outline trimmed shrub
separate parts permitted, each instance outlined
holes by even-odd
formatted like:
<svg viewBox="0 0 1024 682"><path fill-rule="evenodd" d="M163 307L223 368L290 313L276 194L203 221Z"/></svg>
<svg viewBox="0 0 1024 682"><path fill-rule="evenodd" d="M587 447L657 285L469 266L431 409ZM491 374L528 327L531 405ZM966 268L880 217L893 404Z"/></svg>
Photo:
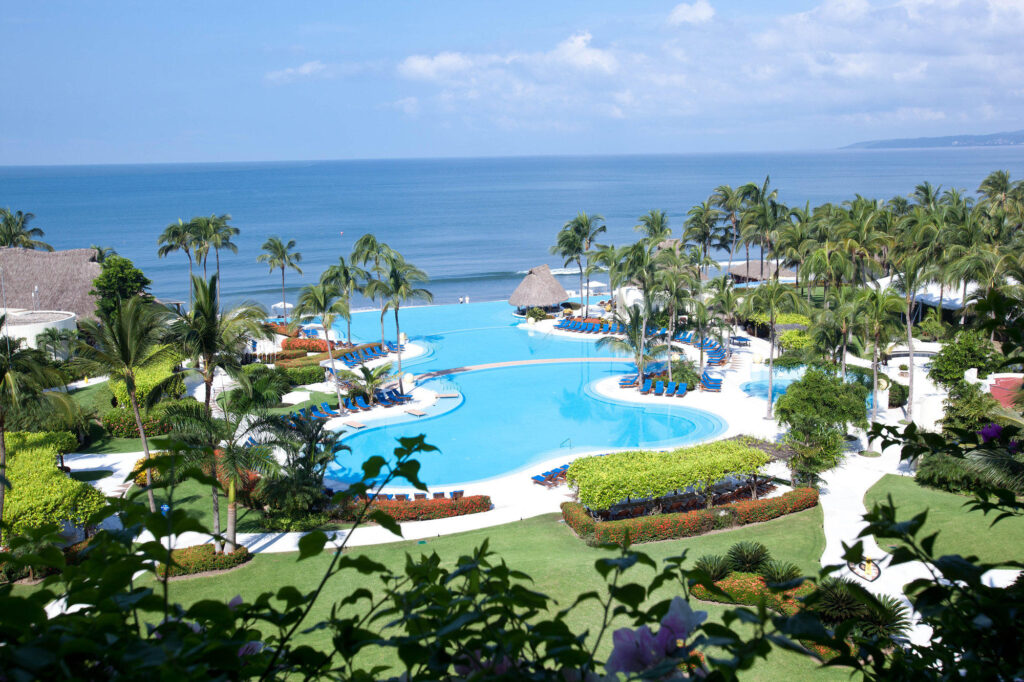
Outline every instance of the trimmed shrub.
<svg viewBox="0 0 1024 682"><path fill-rule="evenodd" d="M929 452L920 459L915 477L915 481L920 485L939 489L955 493L968 493L981 488L987 487L987 482L983 477L968 468L964 460L939 452Z"/></svg>
<svg viewBox="0 0 1024 682"><path fill-rule="evenodd" d="M284 370L289 382L294 386L319 383L323 382L325 378L324 369L318 365L295 367L288 367Z"/></svg>
<svg viewBox="0 0 1024 682"><path fill-rule="evenodd" d="M698 510L685 513L667 514L647 516L619 521L596 523L593 538L596 544L633 544L700 535L715 529L715 512L708 510Z"/></svg>
<svg viewBox="0 0 1024 682"><path fill-rule="evenodd" d="M761 543L754 541L737 542L731 546L727 553L727 559L731 568L734 572L759 573L772 558L767 547Z"/></svg>
<svg viewBox="0 0 1024 682"><path fill-rule="evenodd" d="M246 547L240 546L230 553L216 553L212 544L203 544L174 550L170 553L174 564L168 568L166 564L160 564L157 568L157 573L161 578L165 575L171 577L194 574L208 571L229 569L240 565L249 559L250 555Z"/></svg>
<svg viewBox="0 0 1024 682"><path fill-rule="evenodd" d="M335 517L342 521L353 521L367 506L371 512L380 510L399 522L447 518L489 511L491 507L491 498L485 495L464 497L454 500L447 498L440 499L408 500L404 501L377 499L371 502L363 501L353 501L343 509L337 511Z"/></svg>
<svg viewBox="0 0 1024 682"><path fill-rule="evenodd" d="M101 418L101 422L104 429L110 436L117 438L138 438L139 435L134 413L131 409L118 408L105 413ZM171 427L163 418L163 414L154 410L142 415L143 428L147 436L154 436L170 433Z"/></svg>
<svg viewBox="0 0 1024 682"><path fill-rule="evenodd" d="M964 372L972 368L978 368L978 378L984 378L999 368L1001 360L992 343L983 332L973 330L962 330L956 334L952 341L945 343L937 354L931 358L929 376L932 380L948 389L964 382Z"/></svg>
<svg viewBox="0 0 1024 682"><path fill-rule="evenodd" d="M548 314L540 308L534 307L527 311L526 317L537 321L544 320L548 318Z"/></svg>
<svg viewBox="0 0 1024 682"><path fill-rule="evenodd" d="M812 342L810 335L806 331L793 329L794 330L788 330L780 334L777 341L780 347L785 351L792 351L801 350L810 346Z"/></svg>
<svg viewBox="0 0 1024 682"><path fill-rule="evenodd" d="M59 454L65 454L73 452L78 449L79 444L77 439L71 432L63 431L19 432L8 431L6 435L6 444L10 447L14 448L31 443L31 446L46 447L51 447Z"/></svg>
<svg viewBox="0 0 1024 682"><path fill-rule="evenodd" d="M831 625L836 625L850 619L860 619L866 615L867 607L850 588L851 582L845 578L827 577L818 586L814 608L820 615L823 621Z"/></svg>
<svg viewBox="0 0 1024 682"><path fill-rule="evenodd" d="M301 350L307 352L321 353L328 351L328 345L326 341L322 339L312 338L287 338L282 341L281 346L283 350Z"/></svg>
<svg viewBox="0 0 1024 682"><path fill-rule="evenodd" d="M588 539L593 536L596 522L592 515L588 512L584 506L578 503L566 502L561 505L561 509L564 522L578 535L583 538Z"/></svg>
<svg viewBox="0 0 1024 682"><path fill-rule="evenodd" d="M909 632L910 626L909 612L905 605L898 599L889 595L876 595L877 603L871 605L867 608L857 629L866 637L875 638L880 641L891 640L905 636Z"/></svg>
<svg viewBox="0 0 1024 682"><path fill-rule="evenodd" d="M809 488L797 488L777 497L739 502L730 505L735 511L736 520L739 525L743 525L767 521L784 515L801 511L815 507L819 502L819 493L817 489Z"/></svg>
<svg viewBox="0 0 1024 682"><path fill-rule="evenodd" d="M897 408L906 405L909 397L909 387L897 382L892 382L889 387L888 404L888 408Z"/></svg>
<svg viewBox="0 0 1024 682"><path fill-rule="evenodd" d="M811 326L811 320L807 316L795 313L781 313L776 315L776 325L788 325L792 324L803 325L807 327ZM756 313L747 318L749 321L755 325L767 327L770 321L769 315L765 313Z"/></svg>
<svg viewBox="0 0 1024 682"><path fill-rule="evenodd" d="M136 396L139 402L140 406L144 405L149 394L156 386L170 377L174 372L174 368L178 363L178 359L172 358L163 363L136 372ZM123 381L111 379L109 383L110 388L119 407L130 408L130 402L127 390ZM179 375L164 385L163 392L165 396L177 398L183 394L185 389L183 378Z"/></svg>
<svg viewBox="0 0 1024 682"><path fill-rule="evenodd" d="M295 515L282 511L267 511L264 515L260 524L262 528L269 531L284 532L306 532L326 526L331 522L328 514L320 512Z"/></svg>
<svg viewBox="0 0 1024 682"><path fill-rule="evenodd" d="M771 560L764 564L760 572L762 576L768 584L782 584L796 579L802 576L802 572L799 567L790 562Z"/></svg>
<svg viewBox="0 0 1024 682"><path fill-rule="evenodd" d="M768 587L763 576L753 573L733 572L723 579L715 582L716 586L727 595L714 594L699 584L692 587L692 595L698 599L713 602L739 604L751 606L758 606L763 603L769 609L785 615L794 615L801 609L800 599L806 597L814 591L813 583L807 582L784 591L775 591Z"/></svg>
<svg viewBox="0 0 1024 682"><path fill-rule="evenodd" d="M727 559L720 555L704 555L697 559L694 564L694 568L702 571L708 575L713 582L717 582L728 576L733 571Z"/></svg>

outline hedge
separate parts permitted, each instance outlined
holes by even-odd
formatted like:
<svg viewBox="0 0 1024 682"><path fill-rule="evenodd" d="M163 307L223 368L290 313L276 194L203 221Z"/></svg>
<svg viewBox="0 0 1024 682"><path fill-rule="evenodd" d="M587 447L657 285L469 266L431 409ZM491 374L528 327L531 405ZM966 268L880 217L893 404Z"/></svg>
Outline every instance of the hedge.
<svg viewBox="0 0 1024 682"><path fill-rule="evenodd" d="M136 396L140 404L145 403L146 399L155 386L165 380L174 373L174 368L178 363L178 359L170 358L164 362L149 368L139 370L136 374ZM116 379L111 379L109 384L118 406L125 407L131 406L127 390L123 381ZM163 391L165 396L180 397L185 389L183 377L178 376L165 385Z"/></svg>
<svg viewBox="0 0 1024 682"><path fill-rule="evenodd" d="M906 405L909 397L909 387L897 382L893 382L889 384L888 405L889 408L897 408Z"/></svg>
<svg viewBox="0 0 1024 682"><path fill-rule="evenodd" d="M240 565L249 559L250 555L246 547L240 546L230 553L215 553L213 544L204 544L171 551L172 562L177 565L171 565L169 571L167 565L161 563L157 569L158 576L162 577L166 574L170 577L195 574L208 571L229 569Z"/></svg>
<svg viewBox="0 0 1024 682"><path fill-rule="evenodd" d="M324 339L294 338L287 338L282 341L281 346L283 350L302 350L308 352L328 352L328 346Z"/></svg>
<svg viewBox="0 0 1024 682"><path fill-rule="evenodd" d="M302 385L320 383L325 380L325 373L323 368L318 365L298 367L287 367L284 371L289 381L294 385Z"/></svg>
<svg viewBox="0 0 1024 682"><path fill-rule="evenodd" d="M488 511L491 507L491 498L485 495L464 497L454 500L446 498L440 499L410 500L402 501L377 499L371 502L353 502L335 514L337 520L352 521L368 506L370 512L379 510L384 512L399 522L448 518Z"/></svg>
<svg viewBox="0 0 1024 682"><path fill-rule="evenodd" d="M776 315L776 325L787 325L794 324L803 325L808 327L812 324L810 318L804 315L793 313L781 313ZM769 315L765 313L756 313L746 318L751 322L757 325L767 326L770 321Z"/></svg>
<svg viewBox="0 0 1024 682"><path fill-rule="evenodd" d="M76 451L79 446L78 440L75 435L68 431L30 432L24 431L14 432L8 431L6 435L6 442L8 446L14 448L28 444L50 446L59 454L66 454Z"/></svg>
<svg viewBox="0 0 1024 682"><path fill-rule="evenodd" d="M11 486L5 497L4 520L13 534L20 534L31 528L37 528L47 525L61 526L65 523L80 525L107 503L101 492L87 483L74 480L57 468L58 447L66 444L66 436L62 433L8 433L5 442L8 449L7 476Z"/></svg>
<svg viewBox="0 0 1024 682"><path fill-rule="evenodd" d="M810 336L806 331L794 329L785 331L778 336L778 344L784 351L801 350L810 346L812 341Z"/></svg>
<svg viewBox="0 0 1024 682"><path fill-rule="evenodd" d="M702 585L694 585L691 591L692 596L704 601L745 605L757 607L763 602L767 608L787 616L795 614L801 610L801 602L796 600L809 596L815 589L814 583L807 581L796 587L781 591L774 591L768 587L763 577L754 573L733 572L725 578L714 583L719 588L726 593L726 596L715 594Z"/></svg>
<svg viewBox="0 0 1024 682"><path fill-rule="evenodd" d="M774 498L746 501L709 509L704 509L687 512L644 516L626 520L597 522L581 503L566 502L561 505L563 520L580 536L595 544L632 544L687 537L703 534L714 529L761 522L814 507L818 504L818 491L812 488L799 488Z"/></svg>
<svg viewBox="0 0 1024 682"><path fill-rule="evenodd" d="M668 452L632 451L575 459L567 472L567 481L577 489L580 502L594 510L606 509L629 498L640 499L663 496L677 490L684 490L691 487L700 490L710 486L732 474L756 474L770 459L763 451L738 440L723 440Z"/></svg>
<svg viewBox="0 0 1024 682"><path fill-rule="evenodd" d="M117 408L105 413L101 418L101 422L104 429L110 436L117 438L139 438L138 429L133 410L129 408ZM163 419L163 413L151 412L142 414L143 428L147 436L155 436L169 433L171 429L170 425Z"/></svg>

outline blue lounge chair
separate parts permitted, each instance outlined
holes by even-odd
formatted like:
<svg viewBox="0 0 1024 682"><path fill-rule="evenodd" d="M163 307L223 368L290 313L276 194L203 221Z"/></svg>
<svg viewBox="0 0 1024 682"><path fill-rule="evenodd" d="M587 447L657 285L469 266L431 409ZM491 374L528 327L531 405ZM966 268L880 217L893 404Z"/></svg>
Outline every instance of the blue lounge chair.
<svg viewBox="0 0 1024 682"><path fill-rule="evenodd" d="M366 401L364 397L360 395L361 396L356 396L355 400L355 404L362 410L370 410L371 408L369 404Z"/></svg>
<svg viewBox="0 0 1024 682"><path fill-rule="evenodd" d="M678 386L675 395L677 397L683 397L686 395L688 386L686 382L681 382Z"/></svg>
<svg viewBox="0 0 1024 682"><path fill-rule="evenodd" d="M665 386L663 381L657 381L655 385L654 395L658 396L662 396L665 390Z"/></svg>
<svg viewBox="0 0 1024 682"><path fill-rule="evenodd" d="M535 475L531 477L534 483L547 487L551 487L551 482L546 476L540 475Z"/></svg>
<svg viewBox="0 0 1024 682"><path fill-rule="evenodd" d="M393 499L393 494L385 493L381 493L380 496L389 501Z"/></svg>
<svg viewBox="0 0 1024 682"><path fill-rule="evenodd" d="M327 420L325 419L330 419L330 416L326 414L319 411L315 406L310 409L310 415L315 418L320 419Z"/></svg>
<svg viewBox="0 0 1024 682"><path fill-rule="evenodd" d="M397 501L407 501L410 499L409 498L408 494L395 494L394 498L396 502Z"/></svg>
<svg viewBox="0 0 1024 682"><path fill-rule="evenodd" d="M321 412L331 417L341 416L341 413L331 408L327 402L321 402Z"/></svg>
<svg viewBox="0 0 1024 682"><path fill-rule="evenodd" d="M638 380L638 375L631 375L622 378L619 382L619 387L622 388L634 387Z"/></svg>
<svg viewBox="0 0 1024 682"><path fill-rule="evenodd" d="M384 394L393 402L402 403L408 402L413 400L412 396L406 394L402 394L398 393L397 389L391 389Z"/></svg>
<svg viewBox="0 0 1024 682"><path fill-rule="evenodd" d="M672 381L667 383L665 393L666 396L674 396L676 389L676 382Z"/></svg>
<svg viewBox="0 0 1024 682"><path fill-rule="evenodd" d="M377 403L385 407L391 406L395 403L387 398L383 393L377 392L375 396Z"/></svg>
<svg viewBox="0 0 1024 682"><path fill-rule="evenodd" d="M652 382L651 378L644 381L644 383L641 392L643 394L650 394L652 387Z"/></svg>
<svg viewBox="0 0 1024 682"><path fill-rule="evenodd" d="M450 497L454 500L461 499L464 495L464 490L456 490L450 492Z"/></svg>

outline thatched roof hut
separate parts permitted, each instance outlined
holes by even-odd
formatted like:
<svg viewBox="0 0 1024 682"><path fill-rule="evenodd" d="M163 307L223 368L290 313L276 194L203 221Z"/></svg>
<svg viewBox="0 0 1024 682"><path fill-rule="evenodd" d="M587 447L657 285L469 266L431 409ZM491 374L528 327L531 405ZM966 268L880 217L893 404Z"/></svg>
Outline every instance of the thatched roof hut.
<svg viewBox="0 0 1024 682"><path fill-rule="evenodd" d="M7 307L13 309L66 311L75 313L79 319L95 319L96 299L89 293L94 279L100 274L101 269L93 249L78 249L50 252L11 247L0 248L0 267L2 271L4 292Z"/></svg>
<svg viewBox="0 0 1024 682"><path fill-rule="evenodd" d="M749 265L745 262L738 263L728 270L733 280L738 283L765 281L774 278L776 270L775 262L767 261L763 262L763 274L762 271L762 263L758 261L751 261ZM795 279L798 274L794 271L783 268L778 268L778 277L781 279Z"/></svg>
<svg viewBox="0 0 1024 682"><path fill-rule="evenodd" d="M542 265L530 269L522 281L509 298L509 303L519 308L554 306L568 299L568 294L559 282L555 279L547 265Z"/></svg>

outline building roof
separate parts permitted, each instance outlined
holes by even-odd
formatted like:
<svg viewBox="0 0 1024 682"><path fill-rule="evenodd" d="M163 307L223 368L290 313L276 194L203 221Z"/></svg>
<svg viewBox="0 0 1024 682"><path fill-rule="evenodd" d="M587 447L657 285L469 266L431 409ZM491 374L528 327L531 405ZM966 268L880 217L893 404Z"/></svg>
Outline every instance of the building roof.
<svg viewBox="0 0 1024 682"><path fill-rule="evenodd" d="M78 249L50 252L25 249L14 247L0 248L0 268L2 272L3 292L7 307L29 310L53 310L74 312L80 319L95 319L96 299L90 293L95 278L100 274L101 266L95 259L95 251L91 249ZM35 299L32 295L38 286Z"/></svg>
<svg viewBox="0 0 1024 682"><path fill-rule="evenodd" d="M530 269L522 281L509 298L509 304L519 307L544 307L556 305L564 301L568 298L567 292L551 273L549 267L545 264Z"/></svg>
<svg viewBox="0 0 1024 682"><path fill-rule="evenodd" d="M776 268L775 262L765 261L763 264L763 275L762 272L762 263L759 261L751 261L749 264L749 271L747 262L740 262L734 265L728 271L732 277L741 279L745 281L756 281L767 280L773 278ZM784 268L778 268L778 277L781 279L793 279L797 277L797 272Z"/></svg>

